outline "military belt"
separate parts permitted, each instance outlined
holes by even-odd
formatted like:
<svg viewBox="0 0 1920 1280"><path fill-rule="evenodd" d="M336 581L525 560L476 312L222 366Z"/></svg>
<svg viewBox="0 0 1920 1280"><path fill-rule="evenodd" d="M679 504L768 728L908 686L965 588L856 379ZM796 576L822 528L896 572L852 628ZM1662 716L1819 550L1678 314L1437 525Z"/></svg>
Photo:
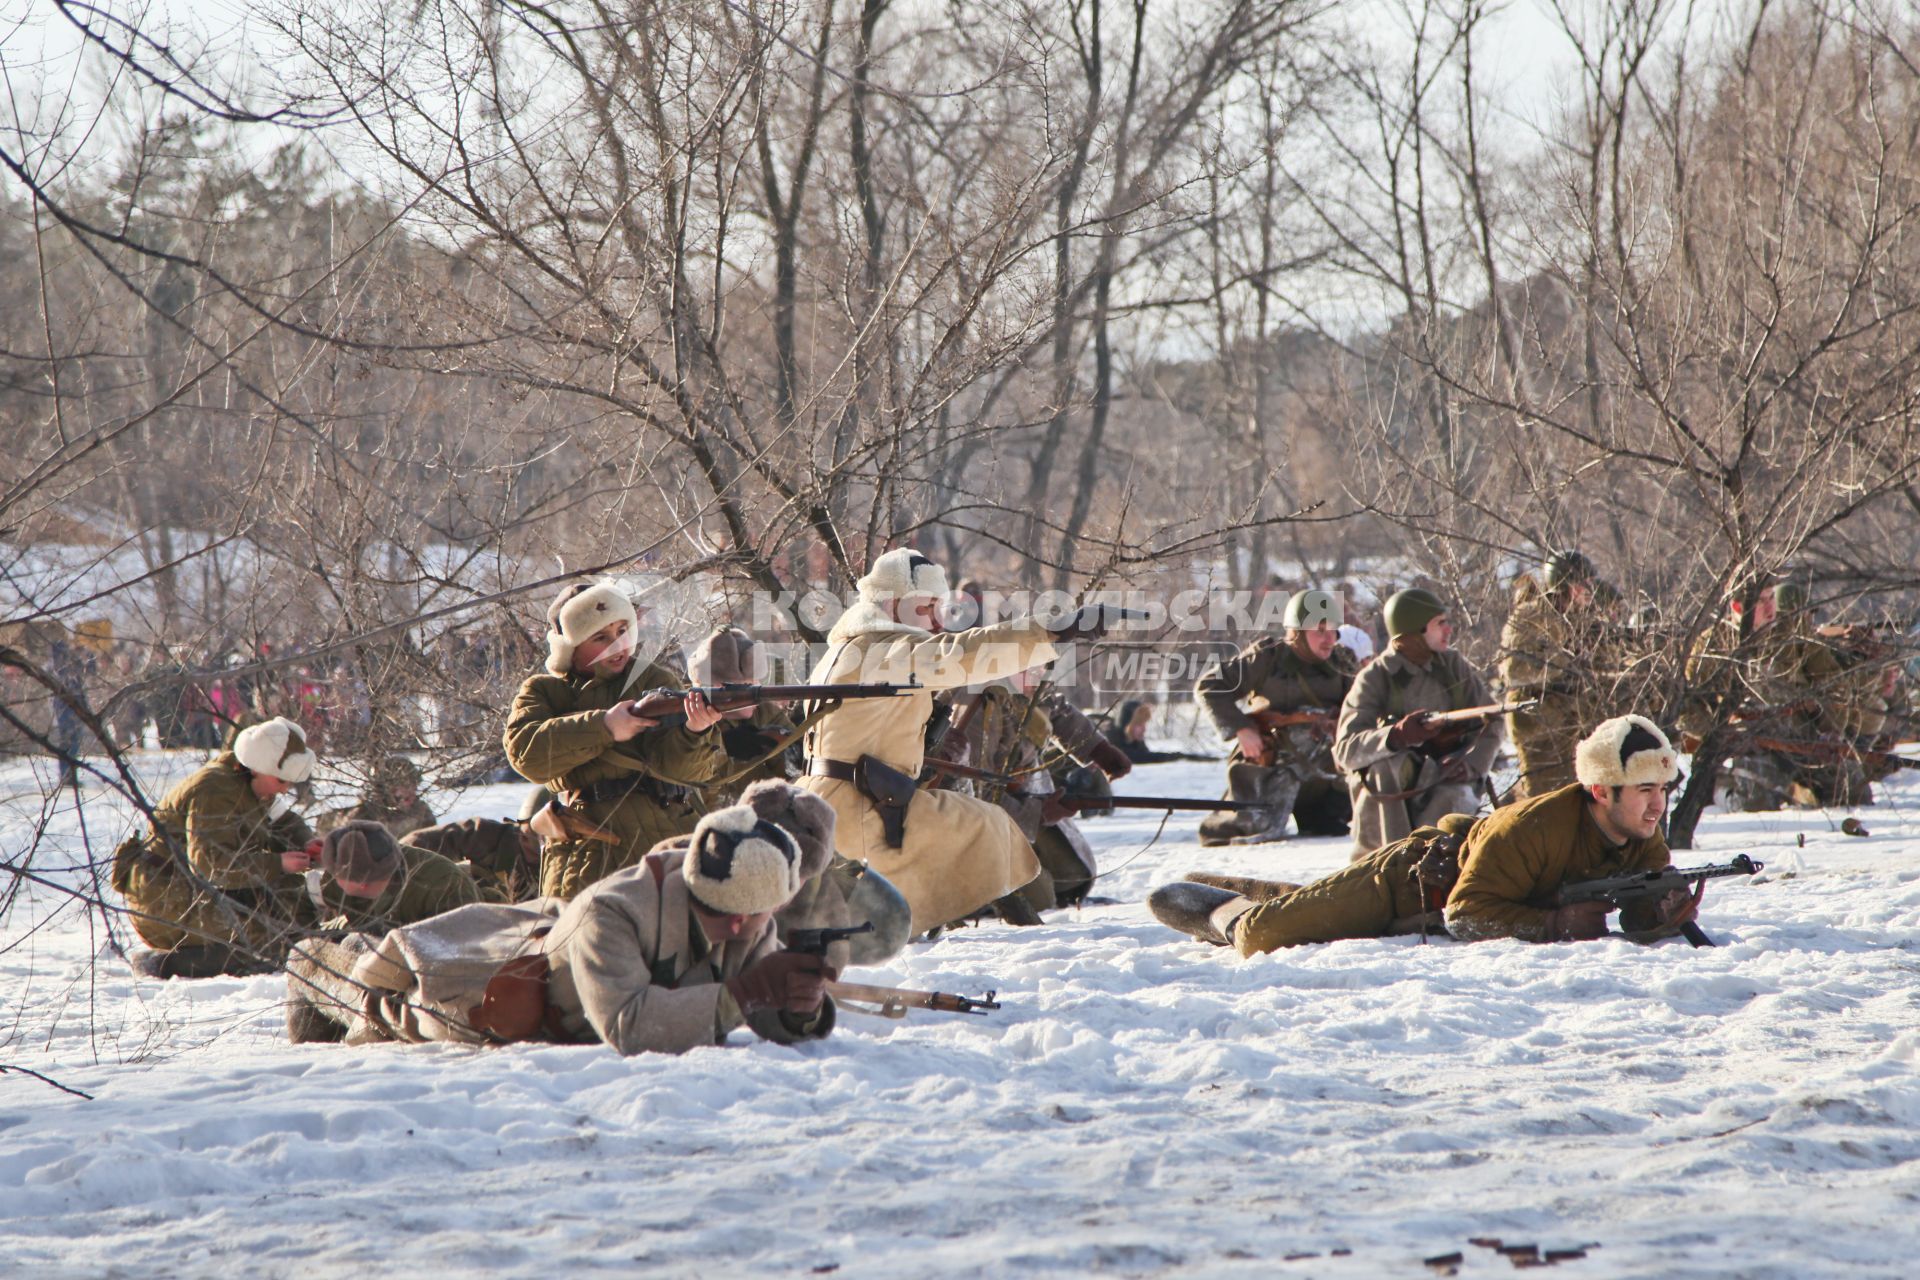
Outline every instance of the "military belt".
<svg viewBox="0 0 1920 1280"><path fill-rule="evenodd" d="M667 783L645 775L637 775L629 779L605 779L571 791L573 805L616 803L634 795L642 795L661 804L683 803L688 795L688 788L675 784Z"/></svg>
<svg viewBox="0 0 1920 1280"><path fill-rule="evenodd" d="M808 761L806 773L810 776L823 777L848 782L854 782L856 765L852 762L820 758L813 758Z"/></svg>

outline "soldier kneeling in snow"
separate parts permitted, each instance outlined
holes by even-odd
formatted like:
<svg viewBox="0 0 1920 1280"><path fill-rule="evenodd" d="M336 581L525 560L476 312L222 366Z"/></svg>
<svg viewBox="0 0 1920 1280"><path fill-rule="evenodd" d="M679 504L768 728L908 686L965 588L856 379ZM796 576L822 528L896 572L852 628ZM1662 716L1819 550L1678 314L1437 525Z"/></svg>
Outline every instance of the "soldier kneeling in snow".
<svg viewBox="0 0 1920 1280"><path fill-rule="evenodd" d="M302 943L289 967L289 1033L292 1040L512 1042L606 1043L623 1054L682 1051L721 1041L743 1023L764 1038L785 1043L828 1036L836 1011L824 984L838 975L825 958L780 950L773 917L828 862L832 833L802 849L793 835L743 803L702 817L686 849L655 849L639 865L608 875L568 903L549 898L517 906L477 904L375 938L355 933L337 943Z"/></svg>
<svg viewBox="0 0 1920 1280"><path fill-rule="evenodd" d="M152 951L136 950L129 958L137 970L150 976L176 978L272 972L292 939L312 924L303 877L321 848L313 832L293 808L293 789L310 777L317 760L299 726L282 717L241 730L230 748L171 789L154 809L152 830L125 840L115 852L111 883L125 898L134 930Z"/></svg>

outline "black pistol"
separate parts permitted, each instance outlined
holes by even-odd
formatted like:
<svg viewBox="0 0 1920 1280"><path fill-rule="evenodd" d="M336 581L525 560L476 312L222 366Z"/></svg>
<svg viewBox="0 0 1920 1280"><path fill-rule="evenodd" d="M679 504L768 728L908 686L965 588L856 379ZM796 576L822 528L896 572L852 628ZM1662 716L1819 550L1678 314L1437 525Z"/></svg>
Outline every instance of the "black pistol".
<svg viewBox="0 0 1920 1280"><path fill-rule="evenodd" d="M797 929L790 931L785 940L785 949L793 953L820 956L825 956L830 945L861 934L873 932L875 927L871 920L856 926Z"/></svg>

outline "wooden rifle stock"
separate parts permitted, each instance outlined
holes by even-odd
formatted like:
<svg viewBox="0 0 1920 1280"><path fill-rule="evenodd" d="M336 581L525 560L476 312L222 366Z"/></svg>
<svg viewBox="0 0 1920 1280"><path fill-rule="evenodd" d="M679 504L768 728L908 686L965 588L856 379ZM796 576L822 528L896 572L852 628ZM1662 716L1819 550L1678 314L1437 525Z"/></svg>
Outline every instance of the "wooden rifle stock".
<svg viewBox="0 0 1920 1280"><path fill-rule="evenodd" d="M1333 735L1337 724L1335 711L1322 708L1312 708L1284 711L1268 708L1255 708L1247 712L1264 745L1259 756L1249 761L1257 766L1273 763L1281 747L1281 736L1287 728L1306 727L1317 737L1330 739Z"/></svg>
<svg viewBox="0 0 1920 1280"><path fill-rule="evenodd" d="M626 704L630 713L649 720L660 720L684 714L686 698L695 692L701 694L712 709L723 712L768 702L833 702L854 699L904 696L919 691L919 684L865 683L802 685L727 684L676 689L661 688L648 691Z"/></svg>
<svg viewBox="0 0 1920 1280"><path fill-rule="evenodd" d="M995 998L998 992L989 991L981 998L938 992L913 990L829 980L824 987L836 1000L855 1010L893 1019L904 1018L910 1008L920 1008L934 1011L982 1016L1001 1007Z"/></svg>
<svg viewBox="0 0 1920 1280"><path fill-rule="evenodd" d="M1539 706L1540 698L1530 698L1510 703L1492 703L1445 712L1429 713L1428 724L1447 728L1467 728L1478 727L1495 716L1503 714L1531 712Z"/></svg>
<svg viewBox="0 0 1920 1280"><path fill-rule="evenodd" d="M545 841L560 843L571 841L586 841L611 845L619 843L619 838L584 814L554 798L528 820L527 826Z"/></svg>

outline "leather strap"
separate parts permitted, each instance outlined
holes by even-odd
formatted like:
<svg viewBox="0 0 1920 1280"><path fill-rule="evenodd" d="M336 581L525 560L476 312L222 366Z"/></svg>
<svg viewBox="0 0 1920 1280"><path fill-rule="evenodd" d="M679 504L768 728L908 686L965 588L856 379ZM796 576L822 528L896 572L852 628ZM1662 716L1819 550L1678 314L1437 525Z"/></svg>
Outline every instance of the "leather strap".
<svg viewBox="0 0 1920 1280"><path fill-rule="evenodd" d="M823 777L848 782L854 782L856 765L852 762L819 758L813 758L808 761L807 776Z"/></svg>

